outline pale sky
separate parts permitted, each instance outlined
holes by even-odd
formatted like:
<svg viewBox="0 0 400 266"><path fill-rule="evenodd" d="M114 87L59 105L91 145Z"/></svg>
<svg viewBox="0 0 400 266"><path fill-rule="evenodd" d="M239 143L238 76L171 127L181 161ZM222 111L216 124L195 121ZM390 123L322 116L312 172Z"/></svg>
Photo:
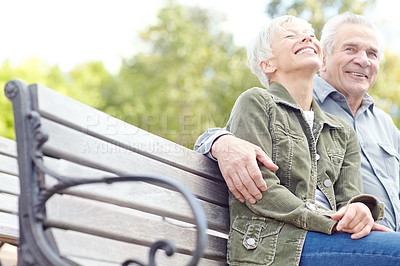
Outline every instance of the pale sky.
<svg viewBox="0 0 400 266"><path fill-rule="evenodd" d="M28 58L37 57L42 59L50 65L58 65L66 72L80 63L90 61L103 61L106 67L113 72L117 71L122 57L130 56L144 48L138 37L138 31L155 22L157 9L165 2L161 0L147 0L143 1L135 0L0 0L0 63L8 59L15 65ZM178 0L179 3L186 5L196 5L216 11L225 16L227 21L221 25L223 29L231 32L237 45L245 46L250 39L254 36L262 24L268 20L264 11L268 0ZM367 13L382 31L390 49L400 53L400 16L398 12L400 5L400 1L394 0L377 0L377 7Z"/></svg>

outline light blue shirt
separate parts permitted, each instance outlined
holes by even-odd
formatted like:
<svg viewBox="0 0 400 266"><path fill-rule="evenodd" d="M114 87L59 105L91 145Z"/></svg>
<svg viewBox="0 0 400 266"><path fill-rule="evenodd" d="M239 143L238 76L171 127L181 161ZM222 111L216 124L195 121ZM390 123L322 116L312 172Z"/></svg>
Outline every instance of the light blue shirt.
<svg viewBox="0 0 400 266"><path fill-rule="evenodd" d="M365 95L361 106L354 117L344 95L340 93L317 75L314 79L314 97L322 110L337 116L345 121L354 128L357 134L361 148L361 163L364 191L365 194L370 194L375 196L385 204L385 218L380 223L396 231L400 232L400 169L399 165L400 143L400 133L398 129L394 124L390 116L380 109L374 106L373 99L367 94ZM220 136L232 133L220 128L209 129L198 138L195 145L195 150L212 158L210 151L213 142Z"/></svg>
<svg viewBox="0 0 400 266"><path fill-rule="evenodd" d="M337 116L347 122L356 131L361 149L361 163L364 193L374 195L385 204L385 218L380 223L396 231L400 231L400 174L399 170L400 138L400 132L393 122L390 116L380 109L374 106L373 99L367 94L365 95L361 105L354 117L345 97L320 77L316 76L314 79L314 97L322 110Z"/></svg>

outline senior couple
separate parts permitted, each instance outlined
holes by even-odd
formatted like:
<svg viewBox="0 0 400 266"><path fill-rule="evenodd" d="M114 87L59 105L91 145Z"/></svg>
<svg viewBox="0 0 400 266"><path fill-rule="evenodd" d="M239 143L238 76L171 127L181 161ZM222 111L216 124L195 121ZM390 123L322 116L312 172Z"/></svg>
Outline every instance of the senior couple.
<svg viewBox="0 0 400 266"><path fill-rule="evenodd" d="M400 231L399 170L399 132L388 115L376 107L367 92L376 80L383 53L383 41L376 27L364 17L350 13L344 13L329 20L324 27L320 43L315 37L311 25L304 20L290 16L283 16L275 19L263 27L258 35L248 48L248 61L250 69L258 78L264 88L252 88L244 92L236 101L225 129L209 129L196 141L195 150L217 160L222 173L229 188L230 228L228 243L228 263L235 265L400 265L400 234L392 231Z"/></svg>

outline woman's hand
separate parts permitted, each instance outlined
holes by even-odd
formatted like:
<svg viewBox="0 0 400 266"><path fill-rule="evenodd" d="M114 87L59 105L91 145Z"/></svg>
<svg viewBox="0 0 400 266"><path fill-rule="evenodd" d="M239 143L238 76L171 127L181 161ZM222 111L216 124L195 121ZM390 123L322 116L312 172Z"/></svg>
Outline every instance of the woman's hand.
<svg viewBox="0 0 400 266"><path fill-rule="evenodd" d="M370 209L363 203L359 202L355 202L348 205L342 208L332 215L332 219L339 221L336 226L336 232L344 232L352 234L351 237L353 239L359 239L369 234L377 224L375 224Z"/></svg>

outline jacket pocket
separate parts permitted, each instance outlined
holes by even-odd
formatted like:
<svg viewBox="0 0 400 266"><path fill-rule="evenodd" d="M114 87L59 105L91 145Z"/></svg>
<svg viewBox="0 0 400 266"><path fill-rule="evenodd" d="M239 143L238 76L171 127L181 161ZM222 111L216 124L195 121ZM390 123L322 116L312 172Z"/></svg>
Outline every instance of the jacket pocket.
<svg viewBox="0 0 400 266"><path fill-rule="evenodd" d="M270 265L274 260L278 235L284 223L272 219L255 217L253 218L243 218L239 217L234 220L231 228L228 243L228 262L232 265L255 264Z"/></svg>
<svg viewBox="0 0 400 266"><path fill-rule="evenodd" d="M324 165L325 171L328 175L330 179L333 183L337 180L341 171L343 162L344 160L344 155L345 155L343 150L336 148L327 148L326 153L327 154L329 159L328 163L323 161Z"/></svg>
<svg viewBox="0 0 400 266"><path fill-rule="evenodd" d="M332 148L328 148L327 151L327 153L331 162L336 166L340 168L343 162L344 158L344 151L340 149Z"/></svg>

